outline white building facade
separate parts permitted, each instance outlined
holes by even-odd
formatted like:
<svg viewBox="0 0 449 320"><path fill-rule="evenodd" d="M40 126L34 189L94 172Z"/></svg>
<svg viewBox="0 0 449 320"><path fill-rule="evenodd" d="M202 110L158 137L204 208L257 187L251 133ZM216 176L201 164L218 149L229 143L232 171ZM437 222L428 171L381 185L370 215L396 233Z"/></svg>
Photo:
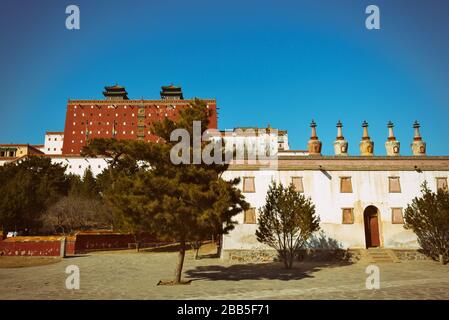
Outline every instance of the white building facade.
<svg viewBox="0 0 449 320"><path fill-rule="evenodd" d="M41 148L41 151L48 155L60 155L62 154L62 150L64 138L64 132L51 132L47 131L45 135L45 140L43 148Z"/></svg>
<svg viewBox="0 0 449 320"><path fill-rule="evenodd" d="M94 177L103 172L104 169L108 168L108 158L101 157L95 158L88 158L80 156L63 155L59 156L51 156L52 163L56 163L66 167L66 173L71 174L78 175L82 177L86 170L91 170Z"/></svg>
<svg viewBox="0 0 449 320"><path fill-rule="evenodd" d="M250 203L251 209L236 216L238 223L232 231L223 237L222 250L222 257L227 258L242 251L269 250L270 248L258 242L255 235L259 211L264 205L267 192L272 181L286 185L293 183L298 191L311 198L315 206L316 213L320 219L320 227L326 238L342 249L362 249L373 247L396 249L419 249L415 233L404 228L403 213L408 204L416 197L421 195L421 185L425 180L431 189L435 191L439 188L446 188L449 175L449 157L353 157L323 156L291 156L278 158L277 170L268 169L264 166L231 165L228 171L222 176L226 179L241 178L240 187L246 199Z"/></svg>
<svg viewBox="0 0 449 320"><path fill-rule="evenodd" d="M290 150L288 139L288 134L286 130L282 130L271 128L268 124L267 128L247 127L239 127L232 129L227 129L222 131L214 130L209 130L210 135L209 137L211 141L223 141L224 145L227 150L234 150L241 153L240 155L246 158L256 155L269 157L278 155L278 153Z"/></svg>

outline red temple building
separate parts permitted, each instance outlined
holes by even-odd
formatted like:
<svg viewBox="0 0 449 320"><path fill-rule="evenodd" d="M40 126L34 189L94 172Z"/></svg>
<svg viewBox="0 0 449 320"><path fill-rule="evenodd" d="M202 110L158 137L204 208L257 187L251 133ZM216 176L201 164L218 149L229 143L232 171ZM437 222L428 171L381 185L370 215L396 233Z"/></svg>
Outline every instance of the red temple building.
<svg viewBox="0 0 449 320"><path fill-rule="evenodd" d="M78 155L89 140L96 138L137 139L147 141L158 141L158 137L152 133L150 128L152 123L162 120L166 117L176 121L179 111L189 106L193 99L184 99L181 87L173 86L163 86L160 93L161 99L157 100L130 100L124 87L116 85L105 87L104 100L68 100L62 154ZM200 99L205 102L210 115L210 121L209 128L217 128L217 108L215 99Z"/></svg>

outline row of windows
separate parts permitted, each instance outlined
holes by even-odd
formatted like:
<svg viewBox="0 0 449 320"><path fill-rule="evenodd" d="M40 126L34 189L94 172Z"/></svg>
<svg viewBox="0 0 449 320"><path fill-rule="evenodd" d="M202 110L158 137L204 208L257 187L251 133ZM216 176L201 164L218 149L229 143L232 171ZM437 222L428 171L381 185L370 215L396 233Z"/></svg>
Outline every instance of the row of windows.
<svg viewBox="0 0 449 320"><path fill-rule="evenodd" d="M82 165L78 165L78 169L82 169ZM72 165L69 165L68 168L71 169L72 169ZM87 168L90 169L92 168L90 164ZM101 165L96 166L99 168L97 169L101 169Z"/></svg>
<svg viewBox="0 0 449 320"><path fill-rule="evenodd" d="M49 136L48 141L52 141L52 138L50 137ZM57 140L56 136L55 138L53 138L54 141L58 141ZM63 141L63 137L61 137L61 141Z"/></svg>
<svg viewBox="0 0 449 320"><path fill-rule="evenodd" d="M93 133L93 131L89 131L88 133L86 130L86 133L91 134ZM130 134L134 134L134 131L133 130L129 132ZM80 131L80 134L84 134L84 131ZM101 131L97 131L97 134L101 134ZM109 134L109 131L105 131L105 134ZM72 131L72 134L76 134L76 132L74 131ZM126 131L122 131L123 134L126 134ZM150 134L150 131L148 131L148 134ZM72 143L74 143L74 140L72 140ZM117 133L119 133L118 131Z"/></svg>
<svg viewBox="0 0 449 320"><path fill-rule="evenodd" d="M149 126L153 123L152 121L148 121L146 122L142 119L138 119L138 121L137 125L139 126L143 126L147 125ZM109 122L97 122L97 125L100 126L104 125L108 126L113 124ZM129 125L134 126L135 124L135 122L122 122L121 124L124 126ZM84 122L78 123L79 126L80 124L82 126L87 125L94 125L92 121L91 122L87 122L87 120L85 124ZM73 122L73 126L77 126L77 122ZM118 125L118 123L115 123L115 125ZM51 139L48 140L51 141ZM55 140L56 142L56 137Z"/></svg>
<svg viewBox="0 0 449 320"><path fill-rule="evenodd" d="M392 224L404 224L403 212L403 208L391 208L391 220ZM342 208L342 224L354 224L354 208ZM244 224L256 224L256 208L250 208L244 212Z"/></svg>
<svg viewBox="0 0 449 320"><path fill-rule="evenodd" d="M101 123L103 122L98 122L98 125L110 125L110 123L109 122ZM87 122L86 121L86 125L93 125L93 122ZM133 127L134 123L134 122L129 123L128 121L128 126L129 125L132 125ZM127 125L127 123L125 122L121 123L125 126ZM84 125L85 123L83 122L81 122L81 125ZM76 124L76 122L73 122L74 127ZM117 126L117 123L116 124Z"/></svg>
<svg viewBox="0 0 449 320"><path fill-rule="evenodd" d="M160 115L163 113L160 111L156 111L155 113L156 115ZM87 115L85 113L81 113L81 116L84 117ZM115 117L118 117L119 115L119 113L115 113ZM94 117L94 113L90 113L90 116ZM125 117L128 115L125 113L121 116ZM164 113L165 117L169 116L168 115L168 113ZM100 113L97 115L100 117L102 117L102 114ZM107 112L106 117L108 117L111 115L108 113ZM135 114L133 113L130 115L133 117L135 117ZM148 113L148 116L150 117L153 115L150 113ZM77 115L78 114L74 113L74 117L77 117ZM142 116L146 115L144 113L140 115L144 115ZM169 109L168 111L170 111Z"/></svg>
<svg viewBox="0 0 449 320"><path fill-rule="evenodd" d="M351 177L340 177L340 193L353 193L352 182ZM256 192L255 183L255 177L243 177L243 192L250 193ZM389 193L401 193L401 186L399 177L389 177ZM299 176L295 177L291 177L291 182L297 192L304 192L303 179ZM448 190L448 183L446 177L438 177L436 179L437 189Z"/></svg>
<svg viewBox="0 0 449 320"><path fill-rule="evenodd" d="M168 110L176 109L176 105L165 105L167 106L162 106L164 107ZM152 105L150 106L145 106L148 108L155 108L160 109L160 106L158 105ZM108 108L114 108L118 106L116 106L108 106ZM94 107L95 106L91 105L91 109L94 109ZM132 109L136 107L137 106L130 106ZM80 106L82 110L85 106ZM77 109L77 107L75 104L74 109ZM125 104L124 109L127 109L127 107ZM144 110L144 108L140 108L140 110ZM209 105L207 105L207 108L209 108ZM101 109L101 106L100 107Z"/></svg>
<svg viewBox="0 0 449 320"><path fill-rule="evenodd" d="M16 153L16 151L0 151L0 157L15 157ZM20 153L22 153L21 151Z"/></svg>

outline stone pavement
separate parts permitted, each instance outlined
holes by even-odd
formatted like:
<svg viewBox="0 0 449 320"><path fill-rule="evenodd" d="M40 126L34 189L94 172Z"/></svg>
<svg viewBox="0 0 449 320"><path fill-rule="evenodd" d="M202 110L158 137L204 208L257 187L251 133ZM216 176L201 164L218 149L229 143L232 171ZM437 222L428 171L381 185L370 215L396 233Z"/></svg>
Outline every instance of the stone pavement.
<svg viewBox="0 0 449 320"><path fill-rule="evenodd" d="M195 261L191 252L187 253L184 268L184 278L193 280L190 285L172 286L157 286L159 279L172 279L177 257L176 253L156 253L112 252L98 253L69 258L55 264L25 268L7 269L0 269L0 299L449 299L449 265L443 266L431 261L416 261L378 264L380 271L380 290L367 290L365 284L368 275L364 272L368 264L362 261L352 264L298 263L293 270L285 270L279 263L257 264L232 264L216 258L205 258ZM77 265L80 269L80 290L65 289L65 268L69 265Z"/></svg>

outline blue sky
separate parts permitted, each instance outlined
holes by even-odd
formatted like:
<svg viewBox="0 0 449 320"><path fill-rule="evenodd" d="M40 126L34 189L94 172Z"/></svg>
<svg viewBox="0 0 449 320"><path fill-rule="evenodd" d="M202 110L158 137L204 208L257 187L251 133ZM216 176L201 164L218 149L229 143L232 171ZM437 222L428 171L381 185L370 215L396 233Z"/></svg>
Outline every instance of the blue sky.
<svg viewBox="0 0 449 320"><path fill-rule="evenodd" d="M343 132L349 143L349 153L357 156L363 120L369 121L369 134L375 142L375 153L383 156L388 120L394 121L396 137L402 142L402 154L409 155L413 120L418 119L422 125L422 134L428 145L428 153L434 155L449 155L449 40L449 2L444 0L418 1L364 1L358 0L336 1L261 0L237 1L184 0L120 1L70 1L0 0L0 90L2 102L0 106L0 143L43 143L44 132L63 130L67 99L102 98L103 86L118 83L125 86L131 98L158 98L160 86L172 83L183 86L184 97L216 98L219 106L219 129L241 126L272 126L288 130L291 148L305 149L310 133L310 120L315 119L324 154L332 154L332 144L336 135L335 124L340 118L344 125ZM79 5L81 13L81 30L71 31L65 28L65 7L71 4ZM381 14L381 30L366 30L365 25L365 8L370 4L378 4Z"/></svg>

